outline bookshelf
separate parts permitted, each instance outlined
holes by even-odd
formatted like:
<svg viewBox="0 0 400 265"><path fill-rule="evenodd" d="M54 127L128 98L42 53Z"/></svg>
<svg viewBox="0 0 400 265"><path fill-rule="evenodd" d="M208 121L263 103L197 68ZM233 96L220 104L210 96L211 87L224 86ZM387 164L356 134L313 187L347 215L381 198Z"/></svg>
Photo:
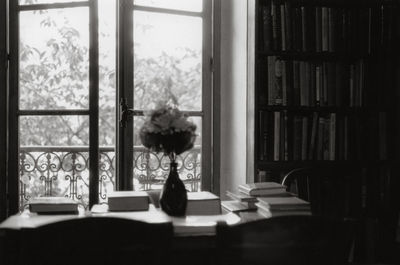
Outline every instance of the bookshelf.
<svg viewBox="0 0 400 265"><path fill-rule="evenodd" d="M396 191L399 155L399 143L397 134L399 123L399 109L397 102L399 98L398 62L399 38L398 1L382 0L254 0L249 2L248 16L249 42L249 75L248 102L252 128L248 139L250 156L254 158L253 181L281 181L283 176L292 169L302 167L314 167L339 170L352 177L352 189L357 182L359 191L351 203L357 205L354 216L377 223L379 228L373 231L381 241L389 241L391 231L383 229L390 222L388 216L398 209L398 196L393 195ZM385 255L375 249L374 257L365 257L370 260Z"/></svg>

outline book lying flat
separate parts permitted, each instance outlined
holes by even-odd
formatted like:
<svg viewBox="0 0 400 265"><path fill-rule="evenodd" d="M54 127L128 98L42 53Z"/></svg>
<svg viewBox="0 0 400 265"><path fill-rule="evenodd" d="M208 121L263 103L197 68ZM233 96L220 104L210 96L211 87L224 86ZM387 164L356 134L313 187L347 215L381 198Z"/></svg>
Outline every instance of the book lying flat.
<svg viewBox="0 0 400 265"><path fill-rule="evenodd" d="M240 202L256 202L258 201L256 197L255 196L251 196L244 193L238 192L236 192L226 191L226 195L231 198L231 199L236 200Z"/></svg>
<svg viewBox="0 0 400 265"><path fill-rule="evenodd" d="M238 186L239 191L242 193L252 196L268 195L277 194L281 194L286 192L286 186L283 185L275 182L259 182L255 183L252 183L242 184Z"/></svg>
<svg viewBox="0 0 400 265"><path fill-rule="evenodd" d="M206 191L201 191L199 192L188 192L187 194L188 198L186 211L186 215L216 215L221 214L221 202L220 198L216 195L210 192Z"/></svg>
<svg viewBox="0 0 400 265"><path fill-rule="evenodd" d="M254 203L254 207L250 206L236 200L227 200L225 201L221 201L221 205L222 209L228 212L234 212L249 211L257 209L256 205Z"/></svg>
<svg viewBox="0 0 400 265"><path fill-rule="evenodd" d="M145 211L149 209L149 204L150 198L147 192L143 191L116 191L108 193L108 211Z"/></svg>
<svg viewBox="0 0 400 265"><path fill-rule="evenodd" d="M259 202L255 204L259 207L267 209L271 211L276 210L283 210L287 211L296 210L310 210L310 203L297 197L262 197L258 198Z"/></svg>
<svg viewBox="0 0 400 265"><path fill-rule="evenodd" d="M257 204L257 208L258 206L257 213L267 218L280 216L295 215L310 215L312 214L310 210L306 209L286 210L271 210L271 211L258 203Z"/></svg>
<svg viewBox="0 0 400 265"><path fill-rule="evenodd" d="M78 202L66 197L38 197L30 200L29 204L29 208L30 212L34 212L40 214L78 214Z"/></svg>

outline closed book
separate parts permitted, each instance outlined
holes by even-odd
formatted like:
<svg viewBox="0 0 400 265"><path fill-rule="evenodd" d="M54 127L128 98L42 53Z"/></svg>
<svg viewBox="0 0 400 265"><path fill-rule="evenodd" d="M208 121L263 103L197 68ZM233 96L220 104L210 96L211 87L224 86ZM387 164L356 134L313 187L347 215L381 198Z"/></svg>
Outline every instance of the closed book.
<svg viewBox="0 0 400 265"><path fill-rule="evenodd" d="M258 206L261 206L271 211L275 210L279 211L280 210L284 210L286 211L291 210L295 211L302 210L310 210L310 203L297 197L291 196L293 197L262 197L258 198L259 202L255 204Z"/></svg>
<svg viewBox="0 0 400 265"><path fill-rule="evenodd" d="M256 197L244 194L244 193L228 191L226 191L226 195L232 199L241 202L256 202L258 201Z"/></svg>
<svg viewBox="0 0 400 265"><path fill-rule="evenodd" d="M228 200L224 201L221 201L221 203L222 209L228 212L235 212L248 211L257 209L257 208L254 203L254 207L249 207L248 205L235 200Z"/></svg>
<svg viewBox="0 0 400 265"><path fill-rule="evenodd" d="M221 202L220 198L216 195L210 192L206 191L201 191L199 192L188 192L187 194L188 198L186 211L186 215L216 215L221 214Z"/></svg>
<svg viewBox="0 0 400 265"><path fill-rule="evenodd" d="M259 182L255 183L252 183L242 184L238 186L239 191L243 193L248 195L255 196L274 194L281 194L286 192L286 186L283 185L275 182Z"/></svg>
<svg viewBox="0 0 400 265"><path fill-rule="evenodd" d="M262 215L263 216L268 218L271 217L283 216L292 215L311 215L311 210L309 209L305 209L285 210L271 210L259 203L256 204L257 208L257 213Z"/></svg>
<svg viewBox="0 0 400 265"><path fill-rule="evenodd" d="M109 211L145 211L149 209L149 204L150 198L147 192L143 191L115 191L108 194L108 199Z"/></svg>
<svg viewBox="0 0 400 265"><path fill-rule="evenodd" d="M273 47L272 42L272 26L271 9L271 5L267 4L265 5L263 5L262 9L263 29L263 38L264 50L267 51L271 51Z"/></svg>
<svg viewBox="0 0 400 265"><path fill-rule="evenodd" d="M29 204L29 208L30 212L34 212L40 214L78 214L78 202L66 197L38 197L30 200Z"/></svg>

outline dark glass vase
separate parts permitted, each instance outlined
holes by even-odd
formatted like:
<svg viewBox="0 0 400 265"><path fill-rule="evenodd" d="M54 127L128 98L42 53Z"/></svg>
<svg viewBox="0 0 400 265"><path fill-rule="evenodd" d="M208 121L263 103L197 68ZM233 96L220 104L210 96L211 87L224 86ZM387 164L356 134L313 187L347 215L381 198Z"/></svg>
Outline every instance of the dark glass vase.
<svg viewBox="0 0 400 265"><path fill-rule="evenodd" d="M171 216L184 216L186 211L187 199L187 192L183 182L179 177L177 169L177 162L171 162L170 167L170 171L167 179L163 187L162 191L160 195L160 205L162 210Z"/></svg>

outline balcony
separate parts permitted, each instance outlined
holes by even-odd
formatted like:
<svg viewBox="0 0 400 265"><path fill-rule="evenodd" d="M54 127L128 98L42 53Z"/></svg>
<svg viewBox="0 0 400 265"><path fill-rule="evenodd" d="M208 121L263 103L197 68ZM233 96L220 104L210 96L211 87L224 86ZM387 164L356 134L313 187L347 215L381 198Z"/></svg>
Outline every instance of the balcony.
<svg viewBox="0 0 400 265"><path fill-rule="evenodd" d="M25 208L31 198L39 196L64 196L76 200L86 209L88 208L89 198L89 182L88 147L67 147L53 146L49 147L39 146L21 146L20 151L19 181L20 211ZM169 158L161 154L157 154L150 151L142 146L134 146L134 190L143 190L160 189L168 175L169 171ZM199 191L201 187L201 150L199 145L195 147L179 156L177 160L180 177L186 185L186 189L191 192ZM99 176L99 203L107 203L107 192L114 189L115 181L115 151L114 147L100 147Z"/></svg>

